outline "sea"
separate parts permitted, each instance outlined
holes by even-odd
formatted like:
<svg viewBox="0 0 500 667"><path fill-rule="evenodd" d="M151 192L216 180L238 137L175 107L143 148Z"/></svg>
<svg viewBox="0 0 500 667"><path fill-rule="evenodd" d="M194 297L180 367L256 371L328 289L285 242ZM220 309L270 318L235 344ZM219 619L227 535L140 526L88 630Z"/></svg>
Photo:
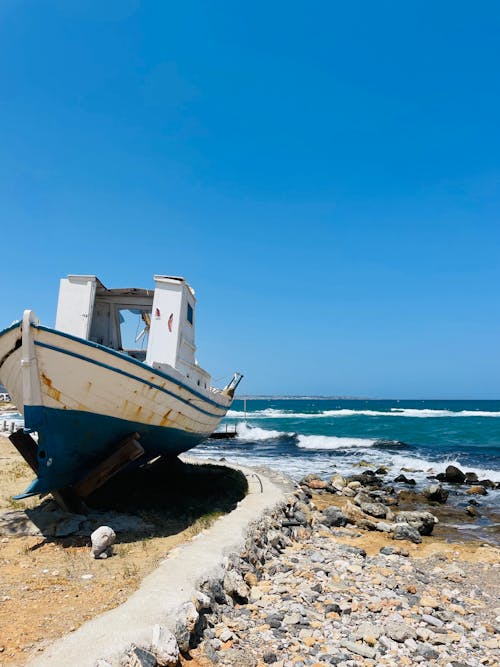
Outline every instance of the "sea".
<svg viewBox="0 0 500 667"><path fill-rule="evenodd" d="M417 487L427 483L430 475L444 471L450 463L465 471L476 472L479 478L500 482L500 400L392 400L313 398L275 398L235 400L219 430L236 430L237 438L227 440L206 440L191 452L201 458L224 458L244 465L265 466L280 471L297 480L310 473L315 473L326 479L335 473L346 474L360 472L360 466L387 467L390 475L404 474L417 482ZM500 499L500 492L492 491L493 495Z"/></svg>

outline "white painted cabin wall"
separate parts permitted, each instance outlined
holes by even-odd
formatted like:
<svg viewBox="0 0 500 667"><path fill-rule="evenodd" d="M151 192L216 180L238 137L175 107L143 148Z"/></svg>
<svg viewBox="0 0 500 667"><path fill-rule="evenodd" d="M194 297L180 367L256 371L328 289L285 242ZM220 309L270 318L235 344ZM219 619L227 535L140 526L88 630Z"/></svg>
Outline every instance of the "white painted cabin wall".
<svg viewBox="0 0 500 667"><path fill-rule="evenodd" d="M96 287L96 276L69 276L65 279L61 279L58 301L55 328L59 330L82 338L87 339L89 332L92 319L93 309Z"/></svg>
<svg viewBox="0 0 500 667"><path fill-rule="evenodd" d="M163 280L155 276L155 290L153 304L146 363L151 365L155 362L168 364L175 369L176 365L180 334L180 317L182 302L182 295L183 287L182 283ZM172 331L169 331L168 322L172 315Z"/></svg>

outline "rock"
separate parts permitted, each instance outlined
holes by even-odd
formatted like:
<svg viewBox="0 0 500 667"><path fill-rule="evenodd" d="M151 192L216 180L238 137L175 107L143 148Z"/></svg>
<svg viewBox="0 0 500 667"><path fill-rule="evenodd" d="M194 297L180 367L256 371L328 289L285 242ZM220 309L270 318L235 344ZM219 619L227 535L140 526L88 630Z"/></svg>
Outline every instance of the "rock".
<svg viewBox="0 0 500 667"><path fill-rule="evenodd" d="M334 506L329 506L323 510L321 520L323 524L329 527L335 526L333 527L345 526L347 523L347 519L344 515L342 511L338 508Z"/></svg>
<svg viewBox="0 0 500 667"><path fill-rule="evenodd" d="M340 645L353 653L361 656L366 658L373 659L376 654L376 650L357 643L353 642L344 639L340 641Z"/></svg>
<svg viewBox="0 0 500 667"><path fill-rule="evenodd" d="M465 472L465 482L468 484L473 484L478 482L478 477L476 473L474 472Z"/></svg>
<svg viewBox="0 0 500 667"><path fill-rule="evenodd" d="M226 593L232 597L242 600L247 600L249 595L249 589L242 576L237 570L233 569L226 572L223 582L223 587Z"/></svg>
<svg viewBox="0 0 500 667"><path fill-rule="evenodd" d="M224 643L228 642L229 640L233 638L233 634L228 628L224 628L220 634L219 637L220 641Z"/></svg>
<svg viewBox="0 0 500 667"><path fill-rule="evenodd" d="M398 540L408 540L417 544L422 542L421 536L418 530L409 524L403 523L394 525L393 535L393 539Z"/></svg>
<svg viewBox="0 0 500 667"><path fill-rule="evenodd" d="M119 663L125 667L156 667L157 663L156 656L152 653L142 648L133 646Z"/></svg>
<svg viewBox="0 0 500 667"><path fill-rule="evenodd" d="M385 522L379 522L375 523L375 529L378 531L388 533L392 532L393 528L394 527L390 524Z"/></svg>
<svg viewBox="0 0 500 667"><path fill-rule="evenodd" d="M378 518L386 518L387 508L382 503L372 502L364 502L359 504L362 511L371 516Z"/></svg>
<svg viewBox="0 0 500 667"><path fill-rule="evenodd" d="M421 597L419 602L420 606L425 607L430 607L434 609L438 609L440 605L439 601L431 596L425 595Z"/></svg>
<svg viewBox="0 0 500 667"><path fill-rule="evenodd" d="M179 648L182 653L188 653L190 646L191 638L194 634L199 615L194 604L190 602L182 604L178 611L175 629L175 635Z"/></svg>
<svg viewBox="0 0 500 667"><path fill-rule="evenodd" d="M158 664L162 667L175 667L179 660L179 649L176 638L172 632L163 626L157 624L153 627L152 636L152 643L151 648L156 657Z"/></svg>
<svg viewBox="0 0 500 667"><path fill-rule="evenodd" d="M338 474L335 475L330 478L330 483L333 488L339 491L341 491L347 484L347 483L344 477Z"/></svg>
<svg viewBox="0 0 500 667"><path fill-rule="evenodd" d="M376 640L380 637L382 633L379 627L367 622L363 622L358 628L354 634L354 638L357 640L362 639L366 643L372 646L376 643Z"/></svg>
<svg viewBox="0 0 500 667"><path fill-rule="evenodd" d="M309 488L316 490L321 490L325 489L328 485L328 482L324 480L318 479L314 479L309 482L308 483Z"/></svg>
<svg viewBox="0 0 500 667"><path fill-rule="evenodd" d="M444 624L445 623L436 617L428 614L422 614L421 619L428 624L438 628L442 628Z"/></svg>
<svg viewBox="0 0 500 667"><path fill-rule="evenodd" d="M374 502L372 498L369 494L362 490L357 493L353 500L354 504L358 505L356 506L361 506L362 503L369 503Z"/></svg>
<svg viewBox="0 0 500 667"><path fill-rule="evenodd" d="M474 505L470 504L465 509L466 513L470 516L475 518L476 517L478 516L478 512L476 507Z"/></svg>
<svg viewBox="0 0 500 667"><path fill-rule="evenodd" d="M263 661L267 664L271 664L276 663L278 659L276 653L274 653L274 652L269 650L264 653L263 657Z"/></svg>
<svg viewBox="0 0 500 667"><path fill-rule="evenodd" d="M383 630L385 635L394 641L401 643L408 639L412 639L416 638L416 634L415 630L411 627L404 623L399 623L392 621L385 623Z"/></svg>
<svg viewBox="0 0 500 667"><path fill-rule="evenodd" d="M359 508L349 501L343 506L343 513L346 518L348 522L353 523L362 528L365 528L369 530L375 530L375 524L370 516L366 514Z"/></svg>
<svg viewBox="0 0 500 667"><path fill-rule="evenodd" d="M449 465L446 469L444 475L445 473L445 478L447 482L454 484L461 484L465 482L466 477L464 473L460 469L453 465Z"/></svg>
<svg viewBox="0 0 500 667"><path fill-rule="evenodd" d="M423 535L430 535L432 532L435 524L438 523L438 519L432 514L426 511L402 511L397 514L396 519L396 523L407 523L418 530L419 533Z"/></svg>
<svg viewBox="0 0 500 667"><path fill-rule="evenodd" d="M211 601L208 595L205 594L200 591L196 590L193 595L192 601L196 608L198 612L210 610L211 606Z"/></svg>
<svg viewBox="0 0 500 667"><path fill-rule="evenodd" d="M487 495L487 490L483 487L485 486L478 485L474 485L467 489L466 493L470 495Z"/></svg>
<svg viewBox="0 0 500 667"><path fill-rule="evenodd" d="M445 489L439 484L435 484L428 487L423 490L423 495L430 501L442 503L446 503L447 499L448 499L449 491Z"/></svg>
<svg viewBox="0 0 500 667"><path fill-rule="evenodd" d="M429 646L424 644L417 647L417 652L425 659L429 661L432 660L436 660L439 658L439 654L436 650Z"/></svg>
<svg viewBox="0 0 500 667"><path fill-rule="evenodd" d="M396 483L404 483L408 485L415 486L416 484L416 480L407 478L404 474L401 474L393 480Z"/></svg>
<svg viewBox="0 0 500 667"><path fill-rule="evenodd" d="M112 528L108 526L101 526L91 534L91 544L92 542L91 552L94 558L101 558L107 556L110 548L116 540L116 535Z"/></svg>

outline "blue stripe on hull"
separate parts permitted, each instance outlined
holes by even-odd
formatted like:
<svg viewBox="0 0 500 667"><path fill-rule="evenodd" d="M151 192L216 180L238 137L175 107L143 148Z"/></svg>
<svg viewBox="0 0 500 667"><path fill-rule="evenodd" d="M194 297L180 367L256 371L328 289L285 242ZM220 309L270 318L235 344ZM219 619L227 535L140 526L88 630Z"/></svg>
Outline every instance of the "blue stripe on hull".
<svg viewBox="0 0 500 667"><path fill-rule="evenodd" d="M206 434L190 433L172 428L149 425L86 412L33 406L25 406L25 424L29 429L38 431L39 472L38 477L19 498L52 491L72 484L81 479L110 453L117 442L131 433L136 432L140 434L140 443L149 455L176 455L193 447L204 438Z"/></svg>

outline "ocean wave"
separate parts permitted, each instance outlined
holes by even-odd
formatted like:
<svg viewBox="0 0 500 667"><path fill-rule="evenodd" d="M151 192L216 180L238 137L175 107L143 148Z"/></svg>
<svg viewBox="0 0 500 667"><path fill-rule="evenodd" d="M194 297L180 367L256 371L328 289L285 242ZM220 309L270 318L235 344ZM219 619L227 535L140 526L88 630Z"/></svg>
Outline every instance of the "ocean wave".
<svg viewBox="0 0 500 667"><path fill-rule="evenodd" d="M315 413L302 413L269 408L264 410L249 412L230 410L226 413L228 418L236 418L257 419L267 418L276 419L309 419L331 417L367 416L384 417L429 418L458 417L462 418L469 417L477 417L500 418L500 411L469 410L455 411L443 409L392 408L387 411L363 409L359 410L349 409L344 409L326 410Z"/></svg>
<svg viewBox="0 0 500 667"><path fill-rule="evenodd" d="M357 448L368 448L373 447L376 443L376 439L356 438L331 436L317 435L297 435L297 446L301 448L310 449L325 449L329 450Z"/></svg>
<svg viewBox="0 0 500 667"><path fill-rule="evenodd" d="M239 440L254 441L273 439L289 436L293 436L295 434L281 431L249 426L243 423L237 426L237 436Z"/></svg>

